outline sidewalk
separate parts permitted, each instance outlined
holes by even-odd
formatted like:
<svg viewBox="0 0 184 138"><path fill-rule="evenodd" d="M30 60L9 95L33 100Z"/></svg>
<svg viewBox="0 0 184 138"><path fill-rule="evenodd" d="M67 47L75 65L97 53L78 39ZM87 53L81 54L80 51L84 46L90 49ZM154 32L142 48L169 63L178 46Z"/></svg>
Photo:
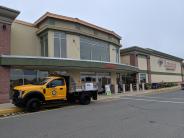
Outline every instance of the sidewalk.
<svg viewBox="0 0 184 138"><path fill-rule="evenodd" d="M99 95L98 98L99 101L102 100L117 98L119 98L123 96L139 96L149 94L160 93L169 92L173 92L181 89L181 87L179 86L176 87L166 88L152 90L142 91L136 92L138 91L130 92L122 93L114 94L110 95L112 96L103 95ZM23 110L21 109L16 107L12 104L10 103L6 103L4 104L0 104L0 116L5 115L3 114L8 114L20 112Z"/></svg>
<svg viewBox="0 0 184 138"><path fill-rule="evenodd" d="M113 94L110 96L104 95L100 95L98 96L98 100L101 100L115 98L119 98L123 96L138 96L151 94L158 93L156 94L160 93L169 92L173 92L179 90L181 90L181 87L180 86L176 86L176 87L165 88L159 89L154 89L142 91L127 92L123 93Z"/></svg>

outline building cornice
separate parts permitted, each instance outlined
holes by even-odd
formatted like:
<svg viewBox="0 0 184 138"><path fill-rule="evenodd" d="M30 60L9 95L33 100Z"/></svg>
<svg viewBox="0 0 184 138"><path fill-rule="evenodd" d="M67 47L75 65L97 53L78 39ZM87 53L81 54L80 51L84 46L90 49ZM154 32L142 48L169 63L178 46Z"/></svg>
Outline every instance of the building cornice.
<svg viewBox="0 0 184 138"><path fill-rule="evenodd" d="M161 52L151 49L142 48L140 47L135 46L133 47L122 49L121 50L121 55L127 54L135 51L139 54L143 55L147 55L145 56L150 55L157 56L163 58L165 58L171 60L182 62L183 60L184 59L174 56Z"/></svg>
<svg viewBox="0 0 184 138"><path fill-rule="evenodd" d="M82 35L95 38L100 40L108 42L120 47L121 47L121 44L119 43L117 43L113 41L112 40L97 36L84 32L80 30L77 30L69 28L59 26L51 25L45 25L45 26L41 28L37 31L37 35L39 35L43 32L49 30L57 30L67 32L69 33Z"/></svg>
<svg viewBox="0 0 184 138"><path fill-rule="evenodd" d="M0 7L0 21L1 23L12 24L12 23L17 16L18 16L20 12L16 10L1 6Z"/></svg>
<svg viewBox="0 0 184 138"><path fill-rule="evenodd" d="M114 32L109 30L95 25L79 19L78 18L74 18L60 15L48 12L46 13L37 20L34 24L36 26L37 26L42 23L42 22L48 18L52 18L60 20L62 20L70 22L76 23L92 28L103 32L114 36L119 39L121 39L121 36L120 36Z"/></svg>

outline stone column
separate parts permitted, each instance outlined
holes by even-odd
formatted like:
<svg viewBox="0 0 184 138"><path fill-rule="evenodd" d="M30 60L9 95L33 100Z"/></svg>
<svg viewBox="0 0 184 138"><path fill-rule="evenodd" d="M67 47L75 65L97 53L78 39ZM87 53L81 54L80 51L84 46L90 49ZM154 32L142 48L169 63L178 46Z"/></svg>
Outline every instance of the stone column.
<svg viewBox="0 0 184 138"><path fill-rule="evenodd" d="M151 83L151 69L150 56L147 56L147 69L148 79L148 83Z"/></svg>
<svg viewBox="0 0 184 138"><path fill-rule="evenodd" d="M184 65L182 61L181 63L181 70L182 82L184 81Z"/></svg>
<svg viewBox="0 0 184 138"><path fill-rule="evenodd" d="M14 20L18 15L21 12L11 9L1 6L0 7L0 41L0 55L10 55L10 44L11 38L10 40L11 32L11 25ZM10 83L10 65L9 67L7 66L5 67L0 65L0 103L4 103L9 101Z"/></svg>
<svg viewBox="0 0 184 138"><path fill-rule="evenodd" d="M114 87L114 93L117 94L118 92L117 78L116 72L111 72L111 83Z"/></svg>
<svg viewBox="0 0 184 138"><path fill-rule="evenodd" d="M130 56L130 65L138 67L138 62L137 53L135 52L133 53L131 53Z"/></svg>
<svg viewBox="0 0 184 138"><path fill-rule="evenodd" d="M0 66L0 103L10 102L9 101L10 84L10 69L11 68L7 67ZM9 55L10 53L10 39L11 25L3 23L0 23L0 55L5 54L5 55Z"/></svg>

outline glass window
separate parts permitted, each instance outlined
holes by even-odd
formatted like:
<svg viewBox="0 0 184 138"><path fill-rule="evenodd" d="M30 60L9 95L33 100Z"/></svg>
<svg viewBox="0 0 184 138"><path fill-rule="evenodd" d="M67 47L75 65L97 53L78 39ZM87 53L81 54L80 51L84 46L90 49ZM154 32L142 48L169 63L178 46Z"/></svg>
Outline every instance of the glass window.
<svg viewBox="0 0 184 138"><path fill-rule="evenodd" d="M146 79L147 75L145 73L141 73L140 76L140 82L142 83L146 83Z"/></svg>
<svg viewBox="0 0 184 138"><path fill-rule="evenodd" d="M52 87L63 86L64 84L64 80L62 79L57 79L59 80L54 80L48 84L51 88Z"/></svg>
<svg viewBox="0 0 184 138"><path fill-rule="evenodd" d="M66 34L63 32L54 32L54 57L62 58L66 58Z"/></svg>
<svg viewBox="0 0 184 138"><path fill-rule="evenodd" d="M91 60L104 61L109 62L110 60L109 44L105 42L95 39L82 36L80 38L80 55L81 59L87 60Z"/></svg>
<svg viewBox="0 0 184 138"><path fill-rule="evenodd" d="M43 81L44 78L47 77L48 77L48 71L38 71L37 74L37 80L38 82Z"/></svg>
<svg viewBox="0 0 184 138"><path fill-rule="evenodd" d="M37 71L35 70L24 70L24 84L35 84L33 83L37 82Z"/></svg>
<svg viewBox="0 0 184 138"><path fill-rule="evenodd" d="M10 74L10 90L12 91L15 86L23 85L24 84L23 75L23 70L19 69L11 69Z"/></svg>
<svg viewBox="0 0 184 138"><path fill-rule="evenodd" d="M41 45L41 56L48 57L48 35L46 34L40 37Z"/></svg>
<svg viewBox="0 0 184 138"><path fill-rule="evenodd" d="M119 63L119 59L120 55L119 52L119 48L116 48L116 63Z"/></svg>

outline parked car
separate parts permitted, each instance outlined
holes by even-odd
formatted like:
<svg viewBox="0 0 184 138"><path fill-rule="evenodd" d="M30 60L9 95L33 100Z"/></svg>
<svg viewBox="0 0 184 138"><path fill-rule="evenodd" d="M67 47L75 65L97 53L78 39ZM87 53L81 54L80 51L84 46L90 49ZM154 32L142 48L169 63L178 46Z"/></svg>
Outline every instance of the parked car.
<svg viewBox="0 0 184 138"><path fill-rule="evenodd" d="M182 82L181 85L181 89L184 90L184 82Z"/></svg>

